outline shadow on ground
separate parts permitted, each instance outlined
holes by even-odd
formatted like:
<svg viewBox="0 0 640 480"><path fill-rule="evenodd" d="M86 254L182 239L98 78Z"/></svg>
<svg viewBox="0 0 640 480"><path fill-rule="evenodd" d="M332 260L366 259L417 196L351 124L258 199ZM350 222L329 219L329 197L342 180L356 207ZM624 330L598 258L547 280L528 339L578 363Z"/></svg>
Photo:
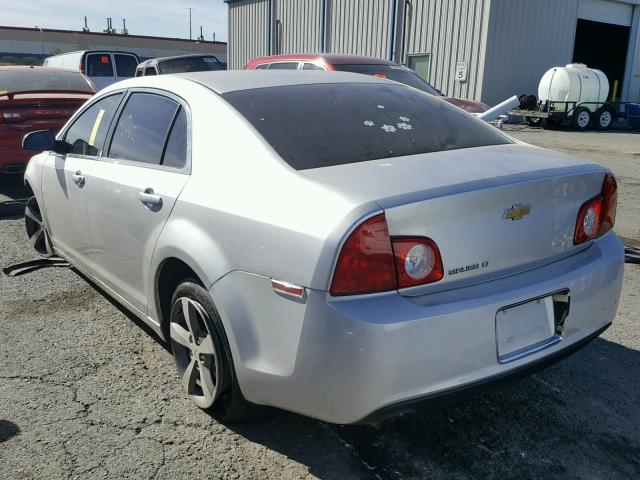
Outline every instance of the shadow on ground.
<svg viewBox="0 0 640 480"><path fill-rule="evenodd" d="M0 420L0 444L7 441L11 438L20 434L20 430L19 426L12 422L7 420Z"/></svg>
<svg viewBox="0 0 640 480"><path fill-rule="evenodd" d="M608 478L640 479L640 390L638 383L640 368L640 352L597 338L589 346L560 363L529 378L506 385L499 389L451 407L435 410L423 410L394 419L377 426L339 426L326 424L283 412L277 412L253 424L229 427L252 441L262 444L309 466L312 473L321 478L331 478L331 459L322 456L322 445L315 445L308 432L318 428L328 429L353 450L365 466L381 478Z"/></svg>
<svg viewBox="0 0 640 480"><path fill-rule="evenodd" d="M534 375L454 406L435 410L422 409L374 426L342 426L329 424L275 409L267 409L261 417L246 424L226 426L245 438L282 454L308 467L311 473L321 479L334 480L345 478L345 463L349 464L349 478L403 479L408 478L481 478L486 479L524 478L557 479L574 478L639 479L640 475L640 352L599 337L586 347L565 360ZM146 325L105 295L108 300L144 331L159 340Z"/></svg>

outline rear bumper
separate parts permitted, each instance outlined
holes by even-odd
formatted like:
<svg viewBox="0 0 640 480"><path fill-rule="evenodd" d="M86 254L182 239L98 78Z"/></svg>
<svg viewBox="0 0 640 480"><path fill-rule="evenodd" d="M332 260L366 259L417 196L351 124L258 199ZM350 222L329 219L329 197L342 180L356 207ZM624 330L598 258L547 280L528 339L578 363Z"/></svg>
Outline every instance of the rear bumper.
<svg viewBox="0 0 640 480"><path fill-rule="evenodd" d="M230 273L211 288L212 297L219 308L229 341L241 390L247 399L256 403L275 406L335 423L356 423L375 420L405 409L411 403L427 399L433 402L455 399L456 395L470 393L481 387L526 373L569 354L603 331L615 317L622 281L624 250L615 234L607 234L582 252L541 268L487 283L413 298L404 297L396 292L371 296L332 298L326 292L309 291L302 301L278 295L272 289L268 278L239 272ZM500 364L497 358L495 324L496 312L503 307L566 289L571 292L571 308L561 342L507 364Z"/></svg>

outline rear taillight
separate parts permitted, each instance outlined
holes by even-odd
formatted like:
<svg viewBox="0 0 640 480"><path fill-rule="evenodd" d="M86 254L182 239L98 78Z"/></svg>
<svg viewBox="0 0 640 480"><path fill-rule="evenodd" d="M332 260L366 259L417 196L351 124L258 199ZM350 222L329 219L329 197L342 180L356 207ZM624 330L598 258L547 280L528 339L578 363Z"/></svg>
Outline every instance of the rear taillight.
<svg viewBox="0 0 640 480"><path fill-rule="evenodd" d="M79 67L80 72L83 74L85 74L85 68L84 61L81 61Z"/></svg>
<svg viewBox="0 0 640 480"><path fill-rule="evenodd" d="M393 253L384 213L369 219L363 223L348 237L341 250L336 266L330 291L333 296L349 295L388 291L396 288L396 283Z"/></svg>
<svg viewBox="0 0 640 480"><path fill-rule="evenodd" d="M615 179L612 175L606 175L604 180L602 193L583 204L579 211L574 234L574 246L591 240L602 235L612 229L615 223L616 210L617 206L617 185Z"/></svg>
<svg viewBox="0 0 640 480"><path fill-rule="evenodd" d="M385 214L379 214L362 223L346 240L341 250L336 266L330 291L331 295L338 296L383 292L435 282L443 278L443 268L439 249L433 240L423 237L389 237Z"/></svg>
<svg viewBox="0 0 640 480"><path fill-rule="evenodd" d="M604 180L602 196L603 196L603 206L602 219L600 229L600 236L613 228L615 224L616 213L617 209L617 183L614 176L610 175L606 175Z"/></svg>

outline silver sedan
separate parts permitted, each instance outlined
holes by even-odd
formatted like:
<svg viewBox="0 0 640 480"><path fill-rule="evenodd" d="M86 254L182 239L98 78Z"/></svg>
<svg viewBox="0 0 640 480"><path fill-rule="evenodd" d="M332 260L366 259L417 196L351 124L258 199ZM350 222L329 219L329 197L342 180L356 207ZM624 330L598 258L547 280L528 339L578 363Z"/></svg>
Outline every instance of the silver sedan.
<svg viewBox="0 0 640 480"><path fill-rule="evenodd" d="M336 423L372 422L423 403L448 401L557 361L599 335L614 320L622 282L623 246L612 230L616 211L616 181L603 166L520 143L440 99L383 79L341 72L207 72L136 78L107 87L85 104L57 135L42 130L25 136L24 148L44 151L31 159L24 178L35 193L26 209L26 231L34 248L43 254L63 257L170 343L184 390L195 404L229 420L244 418L253 404L270 405Z"/></svg>

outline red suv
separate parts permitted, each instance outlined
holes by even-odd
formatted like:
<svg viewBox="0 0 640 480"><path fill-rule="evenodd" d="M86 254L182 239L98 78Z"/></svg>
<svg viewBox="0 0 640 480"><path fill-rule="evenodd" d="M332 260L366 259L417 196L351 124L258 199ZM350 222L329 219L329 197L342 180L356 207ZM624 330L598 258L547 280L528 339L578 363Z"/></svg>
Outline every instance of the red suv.
<svg viewBox="0 0 640 480"><path fill-rule="evenodd" d="M489 109L489 106L481 102L444 96L441 92L425 81L412 70L408 68L387 60L369 57L333 54L293 54L289 55L281 55L256 58L248 63L246 70L265 69L314 70L341 71L371 75L384 78L408 85L433 95L440 96L445 100L471 113L481 113Z"/></svg>
<svg viewBox="0 0 640 480"><path fill-rule="evenodd" d="M36 152L22 150L22 139L26 133L39 130L52 130L57 132L83 103L95 93L94 85L81 73L68 70L44 67L14 66L0 67L0 174L22 173L28 161Z"/></svg>

